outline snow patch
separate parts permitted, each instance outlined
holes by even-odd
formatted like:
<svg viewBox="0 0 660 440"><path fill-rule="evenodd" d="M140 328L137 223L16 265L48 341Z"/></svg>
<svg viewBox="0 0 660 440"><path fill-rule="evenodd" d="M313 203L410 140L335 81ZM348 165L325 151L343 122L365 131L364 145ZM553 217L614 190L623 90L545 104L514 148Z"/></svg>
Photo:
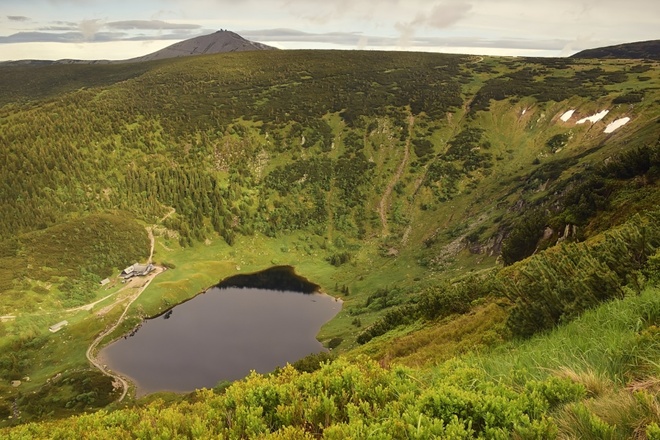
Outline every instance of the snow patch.
<svg viewBox="0 0 660 440"><path fill-rule="evenodd" d="M611 133L613 132L624 125L630 121L630 117L625 117L616 120L607 125L608 126L604 129L604 133Z"/></svg>
<svg viewBox="0 0 660 440"><path fill-rule="evenodd" d="M576 124L582 124L586 122L589 122L594 123L599 121L605 117L609 112L609 110L603 110L603 111L588 117L586 117L577 121Z"/></svg>
<svg viewBox="0 0 660 440"><path fill-rule="evenodd" d="M563 122L567 122L572 116L575 111L574 109L571 109L562 114L560 118Z"/></svg>

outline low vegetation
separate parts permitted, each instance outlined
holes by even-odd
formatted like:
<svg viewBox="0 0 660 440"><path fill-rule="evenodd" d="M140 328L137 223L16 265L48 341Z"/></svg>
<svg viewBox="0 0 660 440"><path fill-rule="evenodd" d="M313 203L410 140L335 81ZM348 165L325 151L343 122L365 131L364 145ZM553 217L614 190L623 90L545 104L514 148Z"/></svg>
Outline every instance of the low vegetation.
<svg viewBox="0 0 660 440"><path fill-rule="evenodd" d="M426 372L399 366L384 368L368 358L359 358L353 362L342 359L327 361L312 373L300 372L290 365L267 376L254 374L223 389L198 391L185 402L166 405L159 400L140 407L109 412L104 411L59 421L25 425L8 432L12 438L65 438L91 435L97 438L184 437L201 438L213 436L244 438L360 438L371 434L384 438L507 438L512 435L524 438L554 438L559 435L601 439L604 433L613 438L652 438L657 433L660 404L655 388L659 385L647 378L658 367L649 360L660 355L660 346L657 342L657 325L660 321L660 304L657 290L647 290L641 295L619 300L584 315L581 321L532 340L500 347L493 353L448 361Z"/></svg>
<svg viewBox="0 0 660 440"><path fill-rule="evenodd" d="M38 67L31 88L22 81L25 67L2 67L0 113L0 182L0 296L0 428L0 438L153 438L157 437L384 438L658 438L658 328L660 135L658 122L657 62L628 60L534 59L386 52L263 51L188 58L133 65ZM185 396L164 395L118 404L111 380L91 370L84 353L96 336L117 322L133 289L115 277L127 264L145 262L150 252L149 231L154 235L154 262L167 268L129 308L126 318L105 342L227 277L275 266L290 266L325 292L343 299L344 308L317 336L332 354L313 355L280 370ZM604 133L605 125L624 116L631 121L612 133ZM577 120L609 109L602 122L577 124ZM66 318L70 325L54 335L47 327ZM570 109L576 114L567 120L559 118Z"/></svg>

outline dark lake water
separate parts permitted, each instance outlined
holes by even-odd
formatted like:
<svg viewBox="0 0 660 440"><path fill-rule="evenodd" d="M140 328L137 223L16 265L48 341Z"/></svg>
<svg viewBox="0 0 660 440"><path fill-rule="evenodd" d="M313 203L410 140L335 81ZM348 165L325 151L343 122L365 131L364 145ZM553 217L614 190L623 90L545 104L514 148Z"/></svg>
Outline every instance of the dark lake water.
<svg viewBox="0 0 660 440"><path fill-rule="evenodd" d="M122 338L101 350L98 358L113 370L132 379L136 383L138 396L160 391L185 392L204 387L210 388L222 380L235 380L247 376L251 370L264 373L311 354L326 350L315 338L322 325L336 315L341 310L341 302L323 294L235 287L223 288L214 287L192 299L173 308L170 313L146 321L133 336Z"/></svg>

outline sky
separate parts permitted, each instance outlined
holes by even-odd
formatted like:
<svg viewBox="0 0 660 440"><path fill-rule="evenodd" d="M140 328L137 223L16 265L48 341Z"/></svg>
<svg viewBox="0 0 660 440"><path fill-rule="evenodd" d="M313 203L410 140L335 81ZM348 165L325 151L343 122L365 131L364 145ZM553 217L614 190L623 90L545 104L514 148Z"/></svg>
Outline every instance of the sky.
<svg viewBox="0 0 660 440"><path fill-rule="evenodd" d="M0 61L24 59L126 59L148 54L182 40L224 29L236 32L245 38L284 49L400 50L514 56L567 56L584 49L660 38L660 1L656 0L180 0L0 0Z"/></svg>

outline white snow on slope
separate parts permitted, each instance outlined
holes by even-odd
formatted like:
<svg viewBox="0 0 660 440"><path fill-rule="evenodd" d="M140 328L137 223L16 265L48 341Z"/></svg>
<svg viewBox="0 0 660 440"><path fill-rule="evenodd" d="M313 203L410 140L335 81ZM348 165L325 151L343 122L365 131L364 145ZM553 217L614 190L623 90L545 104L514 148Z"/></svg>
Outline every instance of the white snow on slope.
<svg viewBox="0 0 660 440"><path fill-rule="evenodd" d="M575 111L574 109L571 109L562 114L563 115L559 118L564 122L567 122L572 116Z"/></svg>
<svg viewBox="0 0 660 440"><path fill-rule="evenodd" d="M609 112L609 110L603 110L603 111L588 117L586 117L577 121L576 124L582 124L589 121L589 122L594 123L599 121L605 117Z"/></svg>
<svg viewBox="0 0 660 440"><path fill-rule="evenodd" d="M616 120L607 125L608 126L604 129L604 133L611 133L613 132L624 125L628 122L630 121L630 117L625 117Z"/></svg>

